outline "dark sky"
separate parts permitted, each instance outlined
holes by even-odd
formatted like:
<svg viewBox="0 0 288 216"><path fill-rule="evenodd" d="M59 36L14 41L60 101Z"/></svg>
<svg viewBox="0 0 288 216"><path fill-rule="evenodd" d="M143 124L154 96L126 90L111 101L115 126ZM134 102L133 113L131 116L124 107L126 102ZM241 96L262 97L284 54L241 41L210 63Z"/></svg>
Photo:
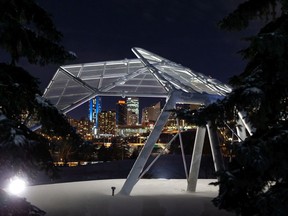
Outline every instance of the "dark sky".
<svg viewBox="0 0 288 216"><path fill-rule="evenodd" d="M176 0L84 0L40 0L39 4L50 13L59 31L63 32L63 44L67 49L77 53L78 59L68 64L103 61L108 60L116 60L135 57L131 51L131 47L140 47L194 70L213 77L223 82L227 82L230 77L241 72L245 65L237 51L248 46L240 38L253 34L257 26L252 27L245 32L226 32L217 28L217 22L234 9L242 1L226 0ZM32 67L33 75L40 78L42 91L46 87L59 65L42 67Z"/></svg>

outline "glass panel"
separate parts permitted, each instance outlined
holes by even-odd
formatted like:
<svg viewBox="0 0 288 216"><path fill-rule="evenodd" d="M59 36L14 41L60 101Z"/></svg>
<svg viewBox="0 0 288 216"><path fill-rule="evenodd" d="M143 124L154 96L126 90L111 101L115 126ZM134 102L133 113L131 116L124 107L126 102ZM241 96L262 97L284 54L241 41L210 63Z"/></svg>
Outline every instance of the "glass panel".
<svg viewBox="0 0 288 216"><path fill-rule="evenodd" d="M133 61L129 62L129 68L143 68L144 67L142 63L143 62L139 62L141 61L137 59L137 63L136 61Z"/></svg>
<svg viewBox="0 0 288 216"><path fill-rule="evenodd" d="M116 69L111 70L113 69L108 70L110 69L105 70L105 72L104 77L108 77L112 75L114 75L115 78L116 76L119 77L126 75L128 73L127 68L118 68Z"/></svg>
<svg viewBox="0 0 288 216"><path fill-rule="evenodd" d="M85 80L85 84L86 83L90 86L97 89L99 84L100 79L96 79L92 80Z"/></svg>
<svg viewBox="0 0 288 216"><path fill-rule="evenodd" d="M163 93L165 96L166 92L165 89L161 87L154 87L150 86L152 87L138 87L137 89L137 93L146 93L154 95L152 94L158 94Z"/></svg>
<svg viewBox="0 0 288 216"><path fill-rule="evenodd" d="M78 94L85 93L89 93L91 92L86 89L78 85L79 86L70 86L65 89L64 93L65 95L70 94Z"/></svg>
<svg viewBox="0 0 288 216"><path fill-rule="evenodd" d="M79 73L81 66L75 66L73 67L63 67L63 68L75 76L77 76Z"/></svg>
<svg viewBox="0 0 288 216"><path fill-rule="evenodd" d="M149 80L143 80L141 84L144 85L159 86L163 87L162 86L156 79L152 80L153 79Z"/></svg>
<svg viewBox="0 0 288 216"><path fill-rule="evenodd" d="M61 110L62 109L73 104L74 103L84 98L84 97L90 95L88 94L81 94L83 95L73 94L75 95L70 95L61 97L61 98L58 104L57 103L57 108Z"/></svg>
<svg viewBox="0 0 288 216"><path fill-rule="evenodd" d="M59 95L61 95L63 91L63 88L58 88L52 87L54 88L48 89L50 90L46 92L45 97L47 98L55 96L53 97L59 97Z"/></svg>
<svg viewBox="0 0 288 216"><path fill-rule="evenodd" d="M97 78L102 76L103 74L103 68L102 68L99 70L83 71L81 73L79 77L82 79L82 78L87 77L93 77Z"/></svg>
<svg viewBox="0 0 288 216"><path fill-rule="evenodd" d="M117 81L119 79L117 78L107 78L103 79L101 88L102 88L112 83Z"/></svg>
<svg viewBox="0 0 288 216"><path fill-rule="evenodd" d="M140 85L142 80L137 79L139 80L134 79L133 80L129 80L125 82L125 85L136 85L136 86Z"/></svg>

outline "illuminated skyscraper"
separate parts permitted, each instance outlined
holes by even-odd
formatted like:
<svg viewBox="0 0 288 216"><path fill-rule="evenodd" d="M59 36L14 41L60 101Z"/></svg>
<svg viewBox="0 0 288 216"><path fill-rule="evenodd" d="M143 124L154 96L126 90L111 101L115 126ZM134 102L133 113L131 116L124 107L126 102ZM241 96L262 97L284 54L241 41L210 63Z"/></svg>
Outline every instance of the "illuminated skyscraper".
<svg viewBox="0 0 288 216"><path fill-rule="evenodd" d="M126 125L127 123L127 106L125 100L119 100L117 104L116 105L116 124L119 125Z"/></svg>
<svg viewBox="0 0 288 216"><path fill-rule="evenodd" d="M102 104L101 97L97 96L89 101L89 120L94 123L94 125L92 131L93 134L96 135L98 134L97 130L99 127L99 122L98 118L99 114L100 113L102 108Z"/></svg>
<svg viewBox="0 0 288 216"><path fill-rule="evenodd" d="M103 111L99 113L99 134L102 135L107 136L115 135L116 125L116 112L114 111Z"/></svg>
<svg viewBox="0 0 288 216"><path fill-rule="evenodd" d="M157 119L160 114L161 110L161 103L159 102L149 107L143 108L142 111L142 124L145 124L153 122L155 123Z"/></svg>
<svg viewBox="0 0 288 216"><path fill-rule="evenodd" d="M127 107L127 125L138 125L139 123L139 100L138 98L134 98L128 97L126 101Z"/></svg>
<svg viewBox="0 0 288 216"><path fill-rule="evenodd" d="M70 117L68 117L68 120L71 125L76 128L77 133L85 140L92 140L93 136L92 131L93 126L94 128L94 123L89 120L86 118L82 118L79 120L74 119Z"/></svg>

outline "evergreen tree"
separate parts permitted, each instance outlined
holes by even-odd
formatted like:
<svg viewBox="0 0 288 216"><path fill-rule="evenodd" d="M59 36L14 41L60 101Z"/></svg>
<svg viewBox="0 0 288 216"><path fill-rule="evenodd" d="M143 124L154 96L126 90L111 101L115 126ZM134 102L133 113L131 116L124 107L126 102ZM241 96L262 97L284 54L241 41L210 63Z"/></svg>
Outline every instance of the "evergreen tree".
<svg viewBox="0 0 288 216"><path fill-rule="evenodd" d="M98 160L106 162L106 161L110 161L111 159L111 155L109 150L108 147L107 147L103 144L98 150Z"/></svg>
<svg viewBox="0 0 288 216"><path fill-rule="evenodd" d="M1 132L0 137L0 170L1 182L15 175L24 175L25 177L32 178L36 171L43 169L47 171L47 174L53 175L55 172L52 159L48 149L48 142L41 136L33 132L28 125L32 120L40 123L44 131L51 135L69 136L74 140L78 140L78 136L68 122L65 116L61 113L46 100L40 96L38 81L22 68L18 67L17 64L21 59L27 59L29 63L43 65L50 63L62 63L66 60L71 60L76 57L66 50L60 44L62 37L61 33L57 31L48 13L44 10L33 0L0 0L0 47L10 58L10 62L0 62L0 128ZM28 210L29 203L22 202L6 197L5 192L0 189L0 200L10 202L0 206L0 212L5 212L5 215L44 215L42 211L33 210L31 205ZM4 208L10 205L14 205L14 209L10 208ZM23 212L30 212L26 214Z"/></svg>
<svg viewBox="0 0 288 216"><path fill-rule="evenodd" d="M0 21L1 25L0 34L0 47L6 51L11 57L11 64L16 64L20 59L22 57L26 58L29 62L35 64L62 63L66 60L74 58L74 57L71 53L66 51L60 44L63 35L57 30L49 14L36 3L35 0L0 0Z"/></svg>
<svg viewBox="0 0 288 216"><path fill-rule="evenodd" d="M247 115L246 119L254 129L253 135L233 146L233 154L235 155L225 170L218 173L220 179L216 184L220 185L219 195L213 200L214 204L220 208L235 212L239 215L286 215L288 211L288 124L287 114L288 86L288 0L247 0L219 23L220 27L229 31L245 29L251 21L259 19L264 23L258 34L247 39L250 43L249 47L240 52L248 62L244 72L237 76L231 78L230 83L234 90L222 100L198 110L179 113L179 115L199 125L204 125L209 121L221 128L228 122L236 122L238 111L245 111Z"/></svg>
<svg viewBox="0 0 288 216"><path fill-rule="evenodd" d="M121 160L129 158L130 154L130 148L127 142L127 141L122 138L117 137L112 139L112 142L109 148L108 149L111 159L112 160Z"/></svg>
<svg viewBox="0 0 288 216"><path fill-rule="evenodd" d="M97 158L97 152L96 145L92 143L94 142L89 141L85 141L79 148L79 150L74 157L78 160L91 161L95 161Z"/></svg>

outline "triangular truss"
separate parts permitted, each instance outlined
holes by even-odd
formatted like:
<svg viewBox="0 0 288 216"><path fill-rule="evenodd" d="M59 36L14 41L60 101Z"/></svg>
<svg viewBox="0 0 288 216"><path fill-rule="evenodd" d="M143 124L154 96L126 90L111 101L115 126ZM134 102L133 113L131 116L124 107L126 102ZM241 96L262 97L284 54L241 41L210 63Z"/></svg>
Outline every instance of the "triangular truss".
<svg viewBox="0 0 288 216"><path fill-rule="evenodd" d="M128 196L141 176L143 169L160 134L170 115L171 110L175 107L176 103L184 103L208 105L218 99L222 98L231 91L230 87L212 78L196 72L143 49L139 48L131 48L138 59L131 59L61 66L56 73L46 89L43 96L48 99L60 110L64 113L66 113L76 108L82 104L97 96L148 97L166 97L166 103L158 119L143 148L134 164L120 192L118 193ZM208 132L216 171L221 168L221 157L216 135L208 125L204 128L197 128L196 136L189 175L186 167L185 171L188 182L187 190L191 191L195 191L206 129ZM181 135L179 131L179 139Z"/></svg>

